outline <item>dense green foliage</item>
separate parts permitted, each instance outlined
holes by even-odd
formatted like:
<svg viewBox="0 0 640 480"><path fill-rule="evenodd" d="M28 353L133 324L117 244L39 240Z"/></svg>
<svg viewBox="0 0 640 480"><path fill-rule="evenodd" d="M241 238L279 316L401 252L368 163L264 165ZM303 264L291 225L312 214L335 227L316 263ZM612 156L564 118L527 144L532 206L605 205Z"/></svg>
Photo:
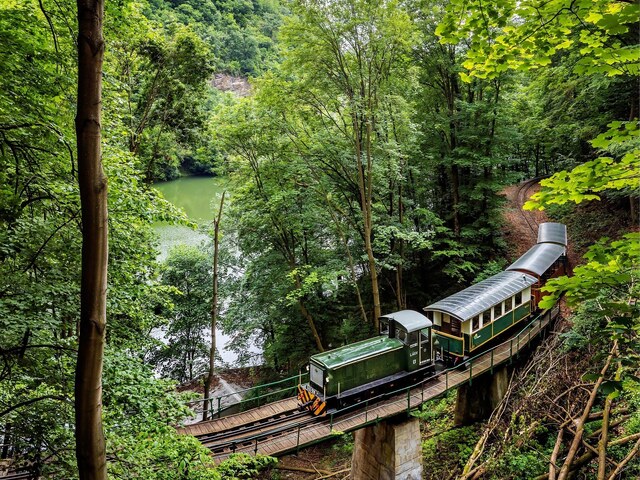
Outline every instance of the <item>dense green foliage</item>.
<svg viewBox="0 0 640 480"><path fill-rule="evenodd" d="M638 92L629 74L580 76L572 69L573 57L557 54L553 65L523 73L503 70L491 75L462 75L475 45L464 42L465 29L441 38L458 5L429 1L412 3L412 19L402 14L402 5L355 1L326 5L320 2L296 2L282 28L282 65L255 81L255 95L221 109L215 121L219 148L228 155L227 170L235 185L229 224L241 253L245 276L227 282L227 295L232 300L224 320L228 330L250 332L264 341L266 360L276 367L296 368L310 352L370 335L375 304L373 274L375 269L383 312L406 307L419 309L437 297L455 291L503 258L500 189L516 180L550 174L562 168L595 169L590 177L603 179L597 190L608 195L612 187L633 195L635 130L628 124L611 124L612 120L632 115ZM551 181L592 196L595 185L587 185L588 192L573 178L554 177ZM609 158L595 162L597 148L608 148ZM627 150L611 141L628 132ZM627 175L630 183L619 187L619 171ZM588 142L609 128L615 129L592 144ZM308 333L303 341L293 341L301 330ZM628 35L629 25L615 35ZM558 203L563 197L550 193Z"/></svg>
<svg viewBox="0 0 640 480"><path fill-rule="evenodd" d="M190 223L151 187L151 182L187 173L228 175L233 189L222 225L221 296L223 329L234 337L232 348L248 356L247 344L260 344L266 366L294 373L312 353L372 335L379 312L421 307L502 268L507 260L503 234L501 189L521 179L553 174L528 206L547 209L558 220L573 221L574 207L597 199L616 207L626 226L638 221L639 171L637 3L621 1L466 1L298 0L282 5L274 0L124 0L106 3L103 111L103 159L109 182L109 271L107 347L103 383L108 466L112 478L182 479L249 478L274 461L236 457L216 471L206 452L193 438L178 435L173 427L188 415L185 396L174 392L175 383L196 380L207 368L212 256L207 249L178 248L159 266L152 222ZM73 124L76 74L74 29L75 3L68 0L0 0L0 397L0 455L32 464L46 478L77 478L73 453L73 377L79 309L81 227ZM577 310L574 329L565 335L563 349L606 357L615 342L620 367L605 378L597 401L618 398L636 410L621 428L634 434L640 426L638 415L638 234L631 234L593 244L572 276L549 283L549 303L564 292ZM505 446L501 459L488 465L491 476L521 478L544 471L546 463L532 452L553 449L553 432L546 426ZM443 463L443 469L462 469L479 434L475 428L439 433L425 442L425 456L435 461L439 446L456 444ZM213 89L213 74L222 72L253 78L251 96L239 97ZM420 414L435 430L451 428L438 416L451 410L450 398ZM510 431L521 431L525 414L509 420ZM620 462L629 449L615 448L610 454Z"/></svg>
<svg viewBox="0 0 640 480"><path fill-rule="evenodd" d="M73 449L73 384L79 301L81 231L73 123L75 87L75 47L72 22L76 7L74 2L4 2L0 4L1 67L0 112L0 344L0 420L3 442L2 456L14 456L23 463L33 462L33 467L49 478L77 478ZM155 379L153 369L142 360L155 341L148 333L163 321L155 312L171 302L170 291L157 281L154 240L151 224L154 220L180 220L178 212L145 184L145 159L128 144L141 116L137 108L143 104L154 65L163 64L174 78L187 73L194 82L159 86L148 120L148 128L182 125L181 117L196 119L191 110L180 111L178 100L186 107L193 105L182 95L198 96L210 71L204 59L194 56L203 42L186 30L158 32L140 12L138 3L109 4L105 33L109 45L105 67L104 118L105 139L103 160L109 181L109 232L110 236L107 350L104 380L105 423L110 473L119 478L175 478L175 471L183 472L182 478L217 478L204 449L187 437L178 436L172 425L185 417L184 397L172 392L174 382ZM160 117L157 108L168 101L174 117ZM187 130L172 130L177 135L187 135ZM188 58L200 64L184 64Z"/></svg>

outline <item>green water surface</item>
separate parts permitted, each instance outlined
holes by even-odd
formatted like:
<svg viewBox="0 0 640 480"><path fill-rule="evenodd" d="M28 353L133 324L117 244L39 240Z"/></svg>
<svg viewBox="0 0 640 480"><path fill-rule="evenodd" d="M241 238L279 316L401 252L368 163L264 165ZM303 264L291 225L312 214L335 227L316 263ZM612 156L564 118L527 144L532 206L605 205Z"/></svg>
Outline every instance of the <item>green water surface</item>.
<svg viewBox="0 0 640 480"><path fill-rule="evenodd" d="M219 177L190 176L192 177L182 177L172 181L156 183L154 187L162 193L166 199L175 205L184 209L189 218L197 222L208 222L212 221L219 207L220 198L228 183L227 179Z"/></svg>
<svg viewBox="0 0 640 480"><path fill-rule="evenodd" d="M160 191L166 199L178 207L184 209L188 217L195 222L202 224L211 223L217 211L222 194L228 187L228 180L222 177L212 177L192 176L155 184L154 187ZM166 258L170 249L178 245L188 245L195 246L208 241L207 235L198 230L194 230L185 226L162 223L157 223L154 227L159 239L159 253L158 260L162 261Z"/></svg>

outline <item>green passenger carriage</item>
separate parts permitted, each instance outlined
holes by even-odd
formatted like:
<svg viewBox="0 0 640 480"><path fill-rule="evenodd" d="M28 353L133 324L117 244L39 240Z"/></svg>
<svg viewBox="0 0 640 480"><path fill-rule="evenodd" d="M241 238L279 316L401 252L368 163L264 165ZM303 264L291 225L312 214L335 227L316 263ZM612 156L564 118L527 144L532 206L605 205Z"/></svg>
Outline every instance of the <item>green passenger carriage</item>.
<svg viewBox="0 0 640 480"><path fill-rule="evenodd" d="M458 363L460 359L474 354L476 350L529 317L532 311L531 296L531 288L536 282L536 278L525 273L504 271L425 308L426 316L434 323L433 342L434 353L437 358L449 363Z"/></svg>

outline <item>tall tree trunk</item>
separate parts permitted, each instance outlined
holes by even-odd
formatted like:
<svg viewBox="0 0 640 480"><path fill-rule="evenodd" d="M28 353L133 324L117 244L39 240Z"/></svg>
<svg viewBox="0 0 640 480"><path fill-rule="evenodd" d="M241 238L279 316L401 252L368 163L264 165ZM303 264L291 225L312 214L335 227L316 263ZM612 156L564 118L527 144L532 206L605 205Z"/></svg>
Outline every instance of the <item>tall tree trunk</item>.
<svg viewBox="0 0 640 480"><path fill-rule="evenodd" d="M459 202L459 174L458 167L454 162L450 169L451 178L452 200L453 221L453 225L454 235L459 238L460 235L460 231Z"/></svg>
<svg viewBox="0 0 640 480"><path fill-rule="evenodd" d="M367 314L363 303L357 276L355 269L355 264L350 249L349 244L343 230L339 219L334 210L336 208L331 202L326 195L324 195L328 205L328 209L345 250L348 260L351 279L355 289L361 316L365 325L368 321Z"/></svg>
<svg viewBox="0 0 640 480"><path fill-rule="evenodd" d="M318 351L323 352L325 351L321 338L317 330L313 317L306 307L306 306L302 298L298 298L298 305L302 315L307 321L313 336ZM296 271L295 278L296 289L300 290L302 287L302 283L300 277ZM293 259L290 260L291 271L295 270L295 263Z"/></svg>
<svg viewBox="0 0 640 480"><path fill-rule="evenodd" d="M372 210L371 206L372 196L372 162L370 149L371 143L371 127L370 122L367 122L367 137L366 152L367 160L366 173L363 161L363 154L362 143L360 134L362 123L358 118L357 112L352 114L358 175L358 182L360 197L361 209L363 216L363 229L365 248L369 264L374 312L373 316L374 328L376 332L379 330L379 319L381 312L378 279L376 266L372 243Z"/></svg>
<svg viewBox="0 0 640 480"><path fill-rule="evenodd" d="M396 297L399 310L402 310L406 308L406 295L404 294L403 275L404 249L404 240L399 239L398 246L399 262L396 269ZM403 197L403 193L402 184L398 188L398 220L400 225L403 225L404 221L404 207L402 199Z"/></svg>
<svg viewBox="0 0 640 480"><path fill-rule="evenodd" d="M208 419L208 406L210 393L215 371L214 367L216 347L216 328L218 312L218 271L219 249L219 232L221 219L226 191L223 191L217 216L214 221L214 244L213 267L213 294L211 308L211 345L209 357L209 369L204 388L203 421Z"/></svg>
<svg viewBox="0 0 640 480"><path fill-rule="evenodd" d="M101 382L106 322L106 306L108 239L107 206L107 181L102 169L101 154L101 81L104 44L102 34L103 0L77 0L79 30L78 37L78 91L76 125L79 182L82 217L82 266L80 328L75 384L76 455L80 480L107 480L105 443L102 425L102 387Z"/></svg>

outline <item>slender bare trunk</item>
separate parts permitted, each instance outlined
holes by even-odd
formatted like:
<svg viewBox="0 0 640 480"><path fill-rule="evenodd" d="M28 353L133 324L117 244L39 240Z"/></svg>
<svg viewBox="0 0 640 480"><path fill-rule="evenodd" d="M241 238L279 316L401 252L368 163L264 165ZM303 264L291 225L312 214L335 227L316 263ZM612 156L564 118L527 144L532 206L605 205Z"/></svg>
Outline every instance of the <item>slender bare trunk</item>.
<svg viewBox="0 0 640 480"><path fill-rule="evenodd" d="M304 302L302 298L298 298L298 304L299 308L303 316L307 321L313 336L318 351L323 352L325 351L319 334L315 325L313 317L306 307ZM302 283L300 277L296 272L295 277L296 289L300 290L302 287ZM291 264L292 272L295 267L295 264L292 259Z"/></svg>
<svg viewBox="0 0 640 480"><path fill-rule="evenodd" d="M459 196L459 174L458 167L455 163L452 164L450 169L451 181L452 202L453 224L454 236L459 237L460 235L460 224L459 205L460 201Z"/></svg>
<svg viewBox="0 0 640 480"><path fill-rule="evenodd" d="M101 154L101 81L104 44L102 34L103 0L77 0L79 29L78 40L78 91L76 125L79 181L83 232L82 262L80 329L75 387L76 455L80 480L107 480L105 443L102 425L102 388L101 381L106 322L106 300L108 244L107 203L107 181L102 169Z"/></svg>
<svg viewBox="0 0 640 480"><path fill-rule="evenodd" d="M215 372L214 366L216 347L216 328L218 312L218 271L219 249L219 237L220 225L226 191L223 191L217 216L214 220L214 245L213 268L213 293L211 309L211 345L209 359L209 369L207 378L204 387L203 421L208 419L208 405L209 401L208 399L211 393L211 387Z"/></svg>
<svg viewBox="0 0 640 480"><path fill-rule="evenodd" d="M404 295L403 276L404 248L404 241L399 238L398 254L399 252L399 262L396 269L396 295L398 307L401 310L406 308L406 296ZM402 199L403 191L402 187L400 185L398 195L398 220L401 226L404 222L404 207Z"/></svg>
<svg viewBox="0 0 640 480"><path fill-rule="evenodd" d="M549 464L549 480L556 480L557 462L558 457L562 444L562 440L565 428L561 427L558 433L556 441L552 453Z"/></svg>

